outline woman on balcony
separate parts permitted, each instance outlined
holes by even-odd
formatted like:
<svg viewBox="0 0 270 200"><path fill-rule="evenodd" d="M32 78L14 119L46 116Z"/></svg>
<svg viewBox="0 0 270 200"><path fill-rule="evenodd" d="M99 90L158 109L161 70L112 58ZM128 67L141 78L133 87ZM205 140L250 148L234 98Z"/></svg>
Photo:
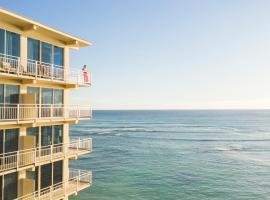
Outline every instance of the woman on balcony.
<svg viewBox="0 0 270 200"><path fill-rule="evenodd" d="M85 64L82 69L84 82L85 84L89 84L90 82L89 71L88 73L87 67Z"/></svg>

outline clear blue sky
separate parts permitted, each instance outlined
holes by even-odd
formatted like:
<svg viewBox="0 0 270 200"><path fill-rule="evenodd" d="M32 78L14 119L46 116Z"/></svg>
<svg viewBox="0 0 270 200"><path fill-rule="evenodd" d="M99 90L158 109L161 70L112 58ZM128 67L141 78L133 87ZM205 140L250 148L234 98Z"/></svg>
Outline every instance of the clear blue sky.
<svg viewBox="0 0 270 200"><path fill-rule="evenodd" d="M89 0L1 0L1 6L62 30L92 41L94 45L71 53L71 65L78 67L86 63L92 72L94 84L92 88L85 88L72 92L71 98L74 103L80 102L86 104L91 103L95 109L161 109L176 108L180 109L201 108L270 108L270 1L255 0L184 0Z"/></svg>

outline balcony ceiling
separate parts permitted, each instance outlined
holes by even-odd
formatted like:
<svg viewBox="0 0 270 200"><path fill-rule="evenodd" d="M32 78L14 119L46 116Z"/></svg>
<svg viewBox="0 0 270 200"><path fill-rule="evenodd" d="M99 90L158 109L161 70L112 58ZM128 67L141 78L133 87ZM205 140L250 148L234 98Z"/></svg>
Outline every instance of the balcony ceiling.
<svg viewBox="0 0 270 200"><path fill-rule="evenodd" d="M0 19L19 28L23 31L28 31L32 30L37 31L48 36L56 39L63 42L64 43L68 46L76 48L91 45L91 43L85 40L76 37L71 35L55 29L28 18L22 16L6 10L1 8L0 9Z"/></svg>

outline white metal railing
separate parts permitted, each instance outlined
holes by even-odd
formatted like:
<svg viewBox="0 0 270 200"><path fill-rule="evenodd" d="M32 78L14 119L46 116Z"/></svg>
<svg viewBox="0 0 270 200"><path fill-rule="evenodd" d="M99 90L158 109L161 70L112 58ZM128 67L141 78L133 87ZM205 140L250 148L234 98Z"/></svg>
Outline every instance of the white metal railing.
<svg viewBox="0 0 270 200"><path fill-rule="evenodd" d="M69 144L68 145L68 155L76 155L81 154L86 152L90 152L91 154L92 150L92 138L81 139L79 138L75 140L71 140Z"/></svg>
<svg viewBox="0 0 270 200"><path fill-rule="evenodd" d="M26 64L27 62L26 66L22 66L22 62L20 57L5 55L7 54L0 54L0 72L3 73L11 74L15 74L18 76L29 76L27 77L46 79L61 81L68 83L71 83L79 85L91 85L91 74L87 71L78 70L72 69L67 69L63 66L47 63L33 60L27 59Z"/></svg>
<svg viewBox="0 0 270 200"><path fill-rule="evenodd" d="M42 162L51 161L55 159L63 157L66 155L70 156L77 155L81 155L87 153L91 153L92 151L92 141L91 137L86 139L78 139L74 141L72 141L66 144L61 143L59 144L45 146L34 148L12 152L1 154L0 155L0 172L13 169L17 169L21 167L25 167L26 166L35 164L36 165L42 163Z"/></svg>
<svg viewBox="0 0 270 200"><path fill-rule="evenodd" d="M40 190L23 196L16 199L17 200L39 200L44 199L49 200L58 199L66 197L71 194L78 192L83 189L92 185L92 172L90 171L74 169L69 169L69 176L68 180L66 180Z"/></svg>
<svg viewBox="0 0 270 200"><path fill-rule="evenodd" d="M0 121L15 121L13 120L20 121L33 120L45 118L66 118L87 119L91 119L92 117L92 110L90 106L68 106L60 105L44 104L40 105L22 104L0 104Z"/></svg>
<svg viewBox="0 0 270 200"><path fill-rule="evenodd" d="M3 71L7 73L16 73L16 74L20 73L21 69L21 64L20 60L21 60L19 57L13 56L2 54L0 52L0 71Z"/></svg>

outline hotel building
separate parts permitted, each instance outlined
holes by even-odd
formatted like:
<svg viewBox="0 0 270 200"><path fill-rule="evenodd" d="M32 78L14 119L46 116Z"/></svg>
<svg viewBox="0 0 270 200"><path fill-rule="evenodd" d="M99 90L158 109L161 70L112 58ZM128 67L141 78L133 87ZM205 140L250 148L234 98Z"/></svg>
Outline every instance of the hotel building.
<svg viewBox="0 0 270 200"><path fill-rule="evenodd" d="M80 68L74 69L69 64L69 50L91 45L86 41L78 38L4 9L0 9L0 199L6 200L41 199L67 199L71 195L75 195L81 190L90 186L92 182L92 175L90 171L69 168L69 160L75 159L84 154L92 152L92 140L88 138L69 138L69 125L76 123L80 120L91 119L92 113L90 106L74 105L69 104L68 91L81 87L89 87L91 83L89 71Z"/></svg>

